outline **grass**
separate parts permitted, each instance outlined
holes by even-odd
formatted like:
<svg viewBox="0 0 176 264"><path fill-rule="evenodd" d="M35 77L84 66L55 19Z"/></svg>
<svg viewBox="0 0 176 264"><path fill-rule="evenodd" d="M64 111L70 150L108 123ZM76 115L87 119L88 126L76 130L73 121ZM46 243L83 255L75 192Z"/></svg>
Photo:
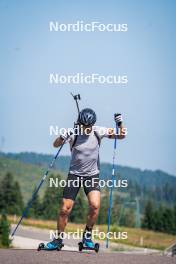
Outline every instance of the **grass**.
<svg viewBox="0 0 176 264"><path fill-rule="evenodd" d="M112 226L111 231L116 233L121 232L127 232L127 239L119 239L121 240L114 239L110 240L113 242L137 247L144 247L154 249L163 250L165 249L169 246L176 241L176 235L172 235L164 233L156 232L148 230L146 230L138 228L131 228L125 227ZM25 219L24 219L22 224L26 226L30 226L45 229L56 230L56 221L47 220ZM84 229L85 225L83 224L68 223L67 227L65 231L68 232L73 232L77 230L78 229ZM94 228L96 228L101 232L105 232L105 234L107 229L106 225L98 225ZM10 216L8 218L10 222L14 224L18 222L18 218L14 220L14 217Z"/></svg>

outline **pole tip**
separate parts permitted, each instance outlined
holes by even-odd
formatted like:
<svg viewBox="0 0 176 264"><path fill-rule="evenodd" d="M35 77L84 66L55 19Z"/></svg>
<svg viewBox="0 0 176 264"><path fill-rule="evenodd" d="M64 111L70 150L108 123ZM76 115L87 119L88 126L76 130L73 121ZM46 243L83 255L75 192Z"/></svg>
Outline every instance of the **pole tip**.
<svg viewBox="0 0 176 264"><path fill-rule="evenodd" d="M13 241L14 237L12 233L10 236L9 234L9 240L12 241Z"/></svg>

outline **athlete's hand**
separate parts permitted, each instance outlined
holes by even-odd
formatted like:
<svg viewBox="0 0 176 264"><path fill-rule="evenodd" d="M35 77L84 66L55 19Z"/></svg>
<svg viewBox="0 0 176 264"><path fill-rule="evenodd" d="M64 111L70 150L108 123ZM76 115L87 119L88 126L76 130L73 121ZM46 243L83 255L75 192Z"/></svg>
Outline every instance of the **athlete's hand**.
<svg viewBox="0 0 176 264"><path fill-rule="evenodd" d="M66 140L65 141L69 139L69 137L74 133L72 131L68 129L68 131L66 131L61 134L60 133L60 137L62 140Z"/></svg>
<svg viewBox="0 0 176 264"><path fill-rule="evenodd" d="M63 132L60 136L61 139L64 140L68 139L68 133L66 131L64 134Z"/></svg>
<svg viewBox="0 0 176 264"><path fill-rule="evenodd" d="M118 126L119 127L122 125L123 119L121 114L119 113L115 113L114 115L114 119L116 123Z"/></svg>

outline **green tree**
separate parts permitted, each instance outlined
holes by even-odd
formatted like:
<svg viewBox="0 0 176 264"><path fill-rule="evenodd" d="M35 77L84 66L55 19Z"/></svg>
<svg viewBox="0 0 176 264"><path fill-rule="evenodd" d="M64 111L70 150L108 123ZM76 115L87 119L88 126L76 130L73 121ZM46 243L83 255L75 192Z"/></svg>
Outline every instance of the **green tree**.
<svg viewBox="0 0 176 264"><path fill-rule="evenodd" d="M99 212L98 220L98 224L106 224L107 222L107 216L109 205L109 193L108 189L104 189L106 190L102 190L101 197L101 204Z"/></svg>
<svg viewBox="0 0 176 264"><path fill-rule="evenodd" d="M40 197L39 197L38 193L37 193L30 209L28 213L27 212L27 217L31 217L36 219L41 218L42 218L42 205L40 201ZM35 188L34 192L36 190Z"/></svg>
<svg viewBox="0 0 176 264"><path fill-rule="evenodd" d="M162 215L163 223L163 228L164 232L168 233L172 233L170 234L174 233L174 210L173 210L169 208L165 208L163 212L163 217Z"/></svg>
<svg viewBox="0 0 176 264"><path fill-rule="evenodd" d="M17 215L21 214L21 212L23 208L23 202L19 184L16 182L14 182L14 179L11 173L7 173L0 183L0 212L2 212L2 210L9 214L17 214Z"/></svg>
<svg viewBox="0 0 176 264"><path fill-rule="evenodd" d="M5 247L9 247L10 245L9 235L10 231L10 225L7 219L7 217L5 213L3 213L1 217L0 224L0 244Z"/></svg>
<svg viewBox="0 0 176 264"><path fill-rule="evenodd" d="M21 215L22 212L24 208L23 198L21 192L20 186L18 182L16 180L14 183L13 195L15 203L14 204L14 210L13 210L17 215Z"/></svg>
<svg viewBox="0 0 176 264"><path fill-rule="evenodd" d="M162 205L161 204L157 210L155 210L154 215L154 230L157 231L164 232L163 221L163 213L164 209Z"/></svg>
<svg viewBox="0 0 176 264"><path fill-rule="evenodd" d="M174 227L173 232L174 236L176 233L176 204L173 209L174 223Z"/></svg>
<svg viewBox="0 0 176 264"><path fill-rule="evenodd" d="M56 187L52 186L51 188L48 183L48 186L45 191L42 204L43 215L42 215L44 219L50 219L54 220L56 219L58 214L58 210L61 204L62 198L63 188L59 187L61 186ZM57 174L58 175L51 175L50 179L51 178L54 178L52 179L56 180L58 179L58 183L61 179L61 175Z"/></svg>
<svg viewBox="0 0 176 264"><path fill-rule="evenodd" d="M118 222L119 216L120 218L121 206L121 200L122 200L119 195L117 195L114 191L113 198L113 203L111 213L111 224L117 224ZM105 222L107 219L107 211L103 213L105 213ZM108 204L108 208L109 206L109 199L107 200Z"/></svg>
<svg viewBox="0 0 176 264"><path fill-rule="evenodd" d="M155 223L154 212L154 208L152 202L149 200L146 205L145 208L144 212L144 216L142 224L142 228L143 227L147 229L154 229Z"/></svg>

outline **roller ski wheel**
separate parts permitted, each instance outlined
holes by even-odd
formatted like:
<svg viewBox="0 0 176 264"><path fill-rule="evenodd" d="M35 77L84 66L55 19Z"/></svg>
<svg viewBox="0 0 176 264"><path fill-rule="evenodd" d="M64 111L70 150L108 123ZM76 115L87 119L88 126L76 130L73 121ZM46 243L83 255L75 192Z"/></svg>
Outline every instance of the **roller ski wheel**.
<svg viewBox="0 0 176 264"><path fill-rule="evenodd" d="M44 249L45 245L44 243L40 243L37 250L39 251L43 249Z"/></svg>
<svg viewBox="0 0 176 264"><path fill-rule="evenodd" d="M79 251L80 252L81 252L83 248L83 244L84 243L80 242L78 243Z"/></svg>
<svg viewBox="0 0 176 264"><path fill-rule="evenodd" d="M64 247L64 244L60 244L62 245L57 247L57 251L61 251L62 247Z"/></svg>
<svg viewBox="0 0 176 264"><path fill-rule="evenodd" d="M95 252L98 253L99 251L99 247L100 247L99 243L95 243L95 247L93 248L95 248Z"/></svg>
<svg viewBox="0 0 176 264"><path fill-rule="evenodd" d="M53 242L49 242L45 245L44 243L40 243L38 247L38 251L43 250L51 251L55 250L60 251L64 245L62 241L60 240L61 241L55 240L51 241Z"/></svg>
<svg viewBox="0 0 176 264"><path fill-rule="evenodd" d="M92 246L91 247L82 242L79 242L78 244L79 252L82 252L82 250L94 250L97 254L99 251L99 247L100 247L99 243L92 244L94 245Z"/></svg>

